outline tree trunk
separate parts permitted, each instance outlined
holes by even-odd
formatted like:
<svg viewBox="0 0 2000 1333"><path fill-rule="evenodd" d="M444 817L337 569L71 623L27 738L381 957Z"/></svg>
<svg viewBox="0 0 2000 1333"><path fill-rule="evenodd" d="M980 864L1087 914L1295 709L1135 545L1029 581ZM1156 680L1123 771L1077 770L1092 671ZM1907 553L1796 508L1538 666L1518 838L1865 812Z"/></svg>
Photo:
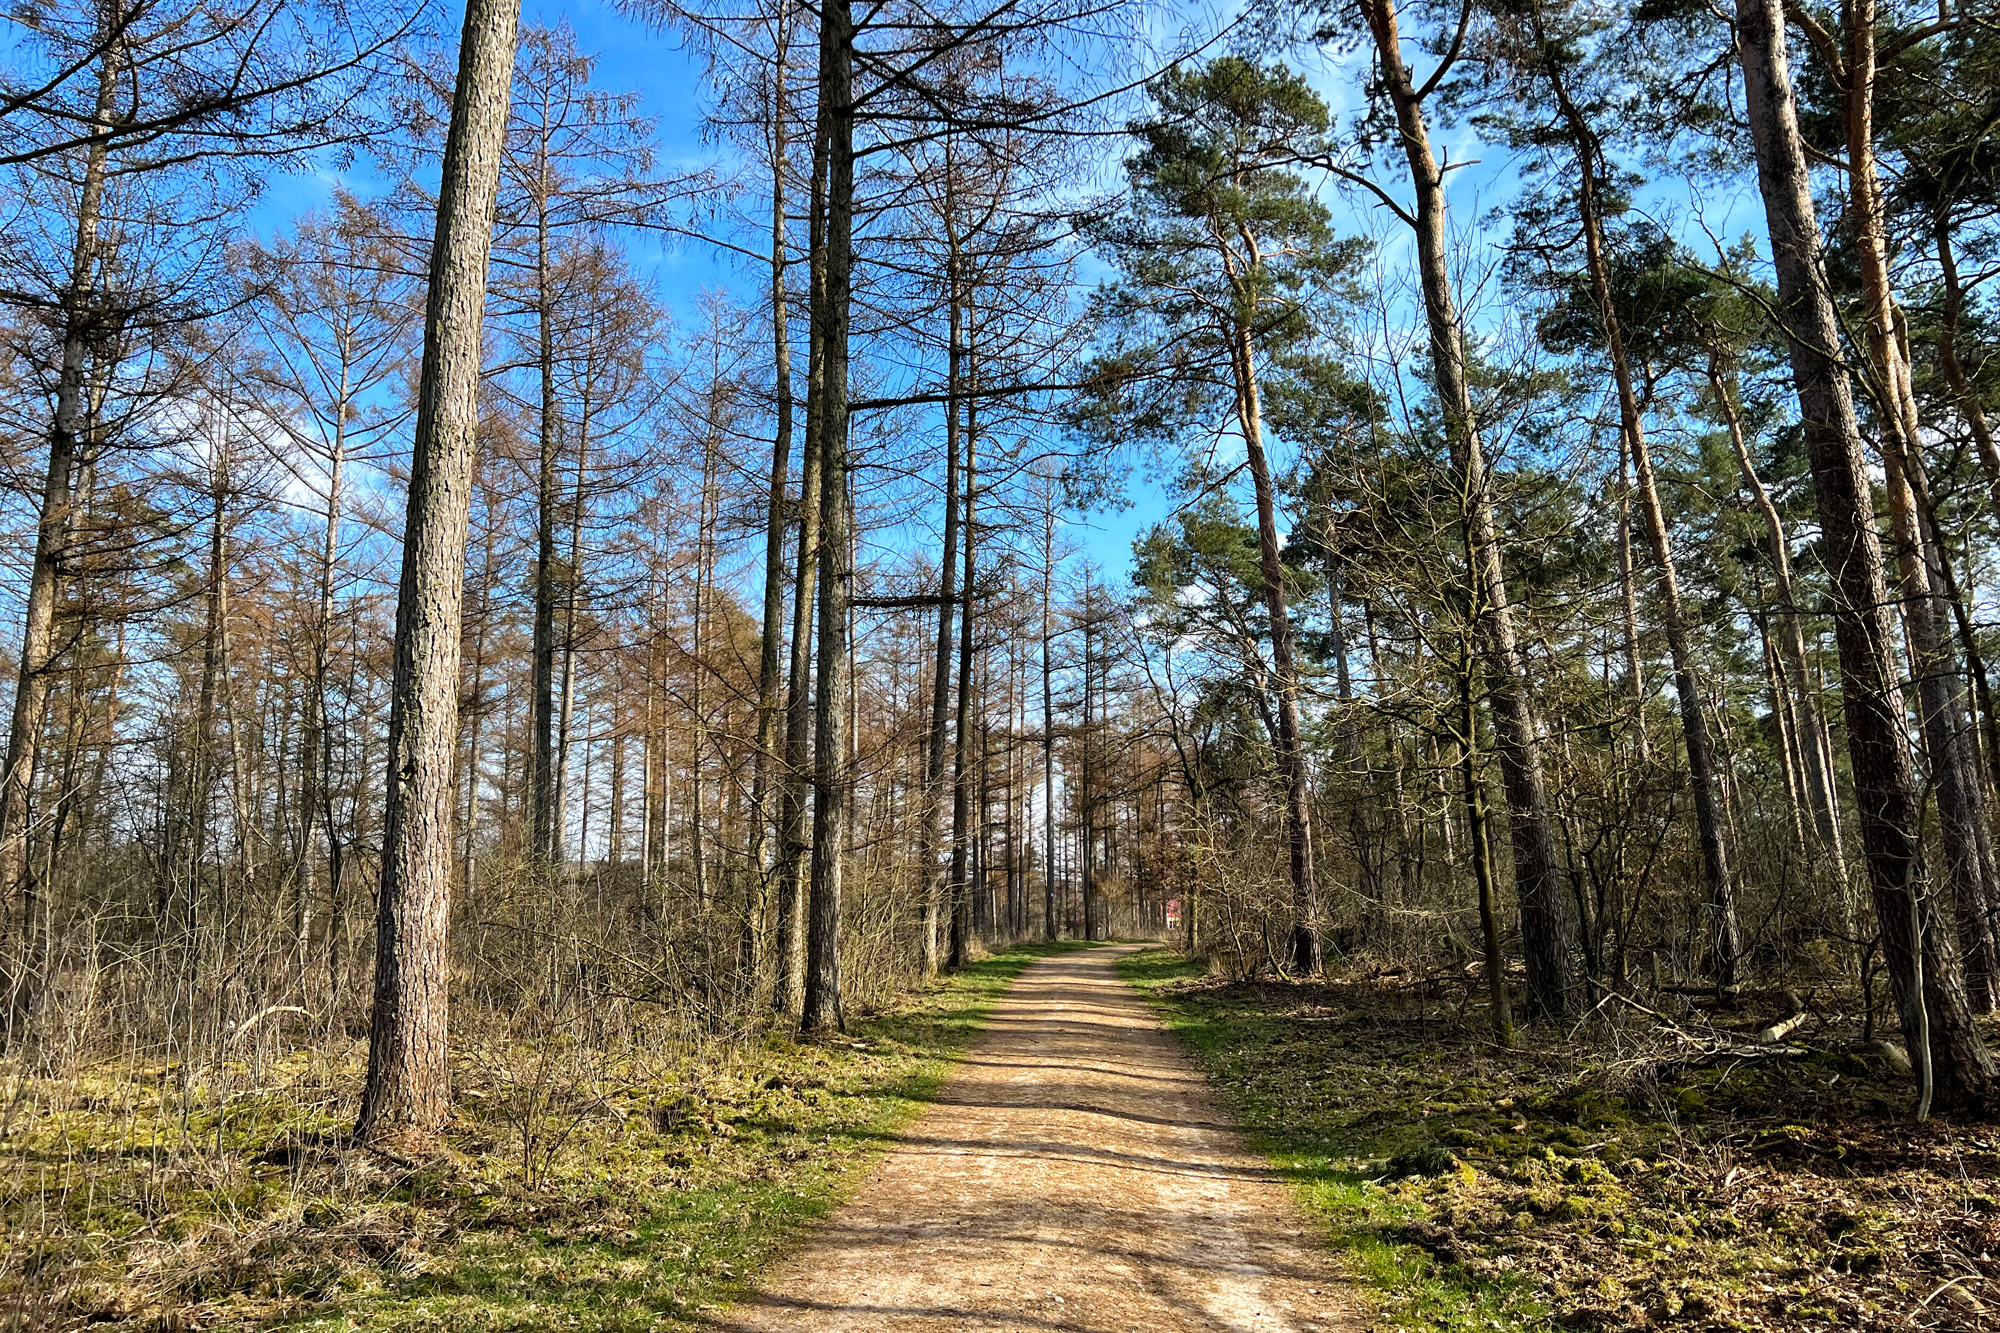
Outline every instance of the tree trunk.
<svg viewBox="0 0 2000 1333"><path fill-rule="evenodd" d="M1618 545L1623 644L1627 676L1626 687L1631 702L1634 755L1642 769L1649 769L1652 762L1651 744L1645 716L1646 688L1641 652L1635 563L1632 538L1631 503L1633 487L1629 444L1622 430L1620 435Z"/></svg>
<svg viewBox="0 0 2000 1333"><path fill-rule="evenodd" d="M1933 226L1943 299L1940 306L1936 356L1940 372L1956 400L1958 409L1973 437L1980 464L1987 481L1993 513L2000 518L2000 453L1980 396L1967 377L1957 353L1957 334L1965 303L1965 292L1958 270L1953 241L1953 230L1948 211L1941 205Z"/></svg>
<svg viewBox="0 0 2000 1333"><path fill-rule="evenodd" d="M1788 538L1781 516L1755 469L1732 388L1713 357L1707 369L1713 394L1725 419L1744 484L1764 521L1772 555L1774 589L1780 609L1780 631L1776 641L1783 665L1793 684L1793 697L1798 719L1799 746L1814 825L1826 863L1845 879L1841 821L1834 775L1827 759L1826 727L1818 708L1806 662L1801 610L1792 574Z"/></svg>
<svg viewBox="0 0 2000 1333"><path fill-rule="evenodd" d="M779 740L781 655L784 638L785 546L788 483L794 407L789 326L789 300L785 271L788 253L788 227L785 176L788 153L787 77L789 48L788 9L781 9L774 19L773 88L769 127L772 176L770 290L775 408L775 423L766 518L763 601L758 672L758 726L747 855L748 872L763 883L763 896L770 896L765 846L772 821L770 796Z"/></svg>
<svg viewBox="0 0 2000 1333"><path fill-rule="evenodd" d="M1052 493L1047 499L1043 517L1043 584L1041 604L1040 647L1042 722L1044 853L1044 938L1051 943L1058 938L1054 777L1053 660L1053 592L1055 517L1054 499Z"/></svg>
<svg viewBox="0 0 2000 1333"><path fill-rule="evenodd" d="M811 681L814 663L814 614L820 557L824 421L825 329L822 312L826 279L826 183L830 152L830 125L823 97L816 127L810 192L809 263L808 394L801 476L799 534L793 595L786 711L784 786L781 799L779 863L775 875L778 887L774 1012L788 1017L798 1012L803 996L806 941L803 882L810 846L807 821L814 714Z"/></svg>
<svg viewBox="0 0 2000 1333"><path fill-rule="evenodd" d="M1718 803L1718 790L1707 719L1699 686L1671 538L1660 497L1621 326L1611 290L1602 219L1597 194L1602 154L1599 138L1569 95L1559 64L1547 54L1544 41L1544 71L1572 141L1578 173L1577 202L1589 277L1619 403L1621 436L1635 472L1638 496L1660 583L1661 613L1674 673L1706 891L1715 980L1719 988L1733 988L1739 983L1743 944L1736 903L1734 873Z"/></svg>
<svg viewBox="0 0 2000 1333"><path fill-rule="evenodd" d="M968 407L964 441L963 584L958 598L960 609L953 767L952 844L949 875L950 893L948 967L959 968L969 962L969 885L967 877L972 835L970 747L973 722L974 658L974 610L976 555L975 499L977 478L975 421L972 409Z"/></svg>
<svg viewBox="0 0 2000 1333"><path fill-rule="evenodd" d="M26 600L15 694L4 765L0 770L0 988L4 988L4 1011L0 1011L0 1050L21 1039L39 997L35 970L42 920L30 859L34 791L39 743L45 726L64 558L72 524L73 472L86 421L85 369L88 356L100 334L92 307L99 259L99 233L108 158L107 140L100 140L87 148L68 280L63 294L61 359ZM100 58L93 127L111 127L124 51L121 10L114 6L104 9L99 32L108 36Z"/></svg>
<svg viewBox="0 0 2000 1333"><path fill-rule="evenodd" d="M1089 567L1086 565L1083 604L1083 689L1081 726L1077 732L1077 765L1079 772L1077 807L1079 827L1080 871L1084 939L1093 941L1098 938L1100 926L1098 892L1095 876L1096 805L1093 742L1095 716L1093 706L1097 690L1094 633L1095 608Z"/></svg>
<svg viewBox="0 0 2000 1333"><path fill-rule="evenodd" d="M1848 39L1844 77L1848 198L1846 230L1851 239L1861 289L1870 378L1878 410L1900 589L1905 600L1924 739L1950 877L1958 908L1965 981L1973 1008L1984 1013L1994 1008L1996 978L1991 910L1996 887L1994 852L1965 711L1964 694L1947 624L1941 543L1927 501L1920 420L1908 362L1898 338L1899 320L1888 267L1883 203L1875 161L1872 103L1877 72L1875 0L1852 0L1843 13Z"/></svg>
<svg viewBox="0 0 2000 1333"><path fill-rule="evenodd" d="M850 0L829 0L823 5L820 38L820 97L829 125L825 281L816 319L823 328L823 377L816 387L820 404L821 492L818 657L815 698L814 815L801 1030L808 1032L844 1026L839 967L840 921L846 823L852 796L846 713L852 663L849 654L849 608L852 576L851 505L848 483L848 347L854 171L852 75L853 31Z"/></svg>
<svg viewBox="0 0 2000 1333"><path fill-rule="evenodd" d="M1263 598L1269 619L1278 707L1275 738L1277 767L1284 792L1293 918L1289 948L1290 965L1301 975L1315 975L1321 968L1320 928L1310 810L1310 778L1303 749L1298 677L1277 522L1272 474L1263 445L1261 411L1252 332L1247 322L1237 322L1232 341L1237 414L1255 494Z"/></svg>
<svg viewBox="0 0 2000 1333"><path fill-rule="evenodd" d="M1463 645L1458 676L1460 699L1460 752L1464 799L1482 932L1484 966L1489 994L1489 1020L1496 1042L1503 1047L1513 1047L1515 1036L1495 903L1493 858L1485 786L1478 764L1478 716L1474 694L1475 668L1470 638Z"/></svg>
<svg viewBox="0 0 2000 1333"><path fill-rule="evenodd" d="M468 0L434 233L397 616L370 1057L356 1133L365 1141L435 1134L449 1114L447 936L453 869L453 759L456 746L464 558L475 457L484 298L519 7L518 0Z"/></svg>
<svg viewBox="0 0 2000 1333"><path fill-rule="evenodd" d="M1451 284L1443 173L1431 148L1420 95L1402 58L1394 0L1364 0L1363 7L1378 54L1384 85L1395 110L1416 200L1414 221L1433 375L1466 517L1473 582L1480 606L1502 780L1510 810L1516 892L1520 906L1530 1016L1541 1020L1573 1015L1579 1002L1575 963L1576 933L1571 906L1556 855L1543 762L1541 726L1530 692L1504 575L1484 448L1466 377L1463 331Z"/></svg>
<svg viewBox="0 0 2000 1333"><path fill-rule="evenodd" d="M536 556L532 582L531 676L532 738L530 757L531 866L543 874L553 873L558 861L562 834L558 787L561 779L557 755L555 662L557 651L557 472L561 429L555 386L552 276L547 200L549 186L546 143L538 165L535 269L539 398L536 510Z"/></svg>
<svg viewBox="0 0 2000 1333"><path fill-rule="evenodd" d="M1928 1054L1939 1105L1979 1108L1991 1100L1995 1072L1966 996L1954 933L1940 928L1911 929L1927 895L1918 832L1920 813L1915 773L1904 739L1903 706L1893 653L1893 618L1865 460L1829 288L1785 48L1783 7L1778 0L1737 0L1737 43L1778 285L1778 311L1785 330L1814 481L1842 670L1842 692L1863 844L1884 952L1912 1057Z"/></svg>
<svg viewBox="0 0 2000 1333"><path fill-rule="evenodd" d="M946 415L945 421L946 465L945 515L939 587L939 604L925 755L922 827L919 846L919 872L922 878L920 913L922 973L927 978L936 974L941 951L940 919L943 884L938 861L938 847L942 834L943 782L950 696L959 517L958 501L961 408L959 396L963 371L963 310L959 290L958 242L954 195L950 183L949 142L947 138L947 181L944 220L948 249L947 272L948 330Z"/></svg>

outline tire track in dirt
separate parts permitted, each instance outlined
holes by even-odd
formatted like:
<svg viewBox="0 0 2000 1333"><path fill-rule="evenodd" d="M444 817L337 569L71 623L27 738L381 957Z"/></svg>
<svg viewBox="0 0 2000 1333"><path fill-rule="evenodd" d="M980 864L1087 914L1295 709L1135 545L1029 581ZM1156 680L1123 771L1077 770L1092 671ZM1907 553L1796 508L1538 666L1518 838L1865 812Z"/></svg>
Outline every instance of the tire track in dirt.
<svg viewBox="0 0 2000 1333"><path fill-rule="evenodd" d="M1203 1079L1141 997L1115 974L1124 946L1058 955L1035 963L1016 982L934 1105L904 1131L856 1195L742 1304L714 1319L728 1333L989 1333L993 1330L1052 1333L1350 1333L1364 1326L1359 1307L1279 1178L1240 1138Z"/></svg>

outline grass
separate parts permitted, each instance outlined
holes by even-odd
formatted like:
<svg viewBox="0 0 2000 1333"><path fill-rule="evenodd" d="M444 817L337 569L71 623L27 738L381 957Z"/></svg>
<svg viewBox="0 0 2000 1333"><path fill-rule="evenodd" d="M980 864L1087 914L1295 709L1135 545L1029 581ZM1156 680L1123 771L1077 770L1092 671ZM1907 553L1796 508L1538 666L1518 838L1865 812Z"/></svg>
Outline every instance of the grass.
<svg viewBox="0 0 2000 1333"><path fill-rule="evenodd" d="M1519 1052L1496 1049L1457 998L1363 977L1313 984L1226 984L1165 949L1121 959L1123 974L1148 994L1214 1080L1254 1142L1289 1178L1379 1307L1383 1326L1415 1332L1553 1328L1674 1330L1988 1328L2000 1284L2000 1146L1979 1126L1908 1125L1901 1086L1876 1065L1833 1047L1839 1031L1813 1034L1825 1053L1802 1059L1737 1061L1683 1069L1621 1034L1625 1055L1614 1058L1608 1032L1593 1045L1563 1046L1543 1038Z"/></svg>
<svg viewBox="0 0 2000 1333"><path fill-rule="evenodd" d="M383 1330L651 1330L693 1327L844 1199L888 1140L930 1100L1003 991L1031 961L1063 946L1026 945L988 956L890 1011L855 1022L846 1038L606 1054L552 1037L531 1049L495 1047L465 1052L454 1071L460 1114L440 1153L415 1162L352 1149L341 1140L358 1080L356 1053L305 1052L263 1071L223 1070L202 1084L167 1066L100 1067L57 1087L27 1089L0 1145L6 1256L0 1258L0 1321L40 1328Z"/></svg>

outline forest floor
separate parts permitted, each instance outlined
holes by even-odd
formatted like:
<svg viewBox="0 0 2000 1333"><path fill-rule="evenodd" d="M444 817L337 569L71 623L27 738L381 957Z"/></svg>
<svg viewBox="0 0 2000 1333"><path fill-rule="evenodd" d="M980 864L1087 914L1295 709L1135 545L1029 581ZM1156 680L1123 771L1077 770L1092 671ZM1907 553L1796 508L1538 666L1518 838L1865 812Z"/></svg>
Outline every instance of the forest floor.
<svg viewBox="0 0 2000 1333"><path fill-rule="evenodd" d="M1478 998L1393 975L1307 983L1229 984L1166 950L1124 957L1123 975L1146 991L1189 1045L1252 1140L1294 1184L1376 1304L1383 1327L1412 1330L1537 1329L1850 1330L2000 1329L2000 1128L1938 1121L1912 1126L1908 1080L1858 1052L1856 1030L1820 1020L1795 1032L1799 1058L1696 1058L1641 1026L1598 1032L1572 1046L1541 1032L1514 1052L1496 1048L1483 1028Z"/></svg>
<svg viewBox="0 0 2000 1333"><path fill-rule="evenodd" d="M0 1329L173 1331L282 1327L306 1330L651 1330L705 1326L748 1280L847 1196L900 1128L924 1109L1013 980L1036 958L1079 945L1007 948L885 1013L857 1019L844 1039L714 1043L614 1052L558 1041L511 1047L466 1036L454 1065L458 1118L436 1154L410 1161L349 1146L365 1042L249 1065L190 1067L135 1056L39 1077L0 1065Z"/></svg>
<svg viewBox="0 0 2000 1333"><path fill-rule="evenodd" d="M931 1109L901 1132L880 1166L802 1251L779 1265L745 1303L716 1321L727 1333L944 1333L962 1330L1046 1330L1064 1333L1334 1333L1362 1328L1361 1310L1320 1232L1267 1161L1254 1153L1222 1111L1208 1084L1144 999L1118 977L1117 962L1140 945L1044 959L1018 980Z"/></svg>

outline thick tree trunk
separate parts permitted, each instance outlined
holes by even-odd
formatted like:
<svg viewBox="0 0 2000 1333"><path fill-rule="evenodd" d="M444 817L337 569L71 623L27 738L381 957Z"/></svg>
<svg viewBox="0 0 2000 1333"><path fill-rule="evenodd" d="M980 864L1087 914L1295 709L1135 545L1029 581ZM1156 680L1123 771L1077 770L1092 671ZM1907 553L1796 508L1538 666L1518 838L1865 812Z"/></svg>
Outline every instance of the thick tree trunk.
<svg viewBox="0 0 2000 1333"><path fill-rule="evenodd" d="M88 415L85 379L87 359L98 336L93 306L99 259L100 224L108 160L108 146L101 140L87 149L68 279L61 298L62 342L55 401L25 607L14 702L4 763L0 768L0 989L4 988L0 1013L0 1049L20 1040L38 999L36 969L42 913L30 860L34 789L39 745L46 719L64 556L72 526L74 470ZM107 40L101 55L93 125L102 128L111 126L125 50L122 39ZM124 17L116 6L104 9L100 32L116 33Z"/></svg>
<svg viewBox="0 0 2000 1333"><path fill-rule="evenodd" d="M1905 603L1923 732L1950 878L1957 903L1966 987L1975 1010L1991 1011L1995 997L1995 949L1991 913L1996 884L1994 855L1958 664L1951 646L1942 548L1927 501L1920 420L1909 364L1898 336L1899 317L1888 267L1884 208L1875 161L1873 99L1877 73L1875 0L1851 0L1843 12L1848 41L1844 74L1848 199L1846 223L1860 281L1871 386L1880 421L1898 581Z"/></svg>
<svg viewBox="0 0 2000 1333"><path fill-rule="evenodd" d="M1540 721L1531 696L1506 585L1483 444L1466 377L1463 331L1451 284L1443 173L1430 146L1421 97L1403 60L1394 0L1364 0L1363 7L1377 51L1384 85L1394 107L1416 200L1414 220L1433 374L1466 517L1472 575L1480 606L1502 780L1510 811L1516 891L1520 906L1530 1017L1561 1018L1575 1013L1580 997L1576 979L1574 914L1556 855L1543 762Z"/></svg>
<svg viewBox="0 0 2000 1333"><path fill-rule="evenodd" d="M1995 1072L1966 996L1954 934L1923 909L1927 891L1921 859L1917 784L1903 730L1904 712L1894 659L1893 620L1868 475L1827 277L1785 47L1781 0L1737 0L1737 43L1778 285L1778 310L1786 335L1816 491L1826 569L1830 570L1847 727L1863 844L1885 957L1913 1058L1931 1070L1939 1105L1977 1108L1991 1102Z"/></svg>
<svg viewBox="0 0 2000 1333"><path fill-rule="evenodd" d="M474 468L484 300L519 8L518 0L468 0L434 235L397 616L370 1057L356 1133L362 1140L431 1135L449 1114L447 937L454 857L453 819L464 560Z"/></svg>
<svg viewBox="0 0 2000 1333"><path fill-rule="evenodd" d="M825 283L817 318L823 329L823 377L817 388L820 401L821 492L818 654L815 707L814 815L801 1030L808 1032L844 1026L840 979L840 914L852 780L846 719L851 670L849 612L852 579L851 504L848 483L848 339L852 262L852 212L854 185L853 27L849 0L828 0L822 7L820 42L820 94L829 124Z"/></svg>

